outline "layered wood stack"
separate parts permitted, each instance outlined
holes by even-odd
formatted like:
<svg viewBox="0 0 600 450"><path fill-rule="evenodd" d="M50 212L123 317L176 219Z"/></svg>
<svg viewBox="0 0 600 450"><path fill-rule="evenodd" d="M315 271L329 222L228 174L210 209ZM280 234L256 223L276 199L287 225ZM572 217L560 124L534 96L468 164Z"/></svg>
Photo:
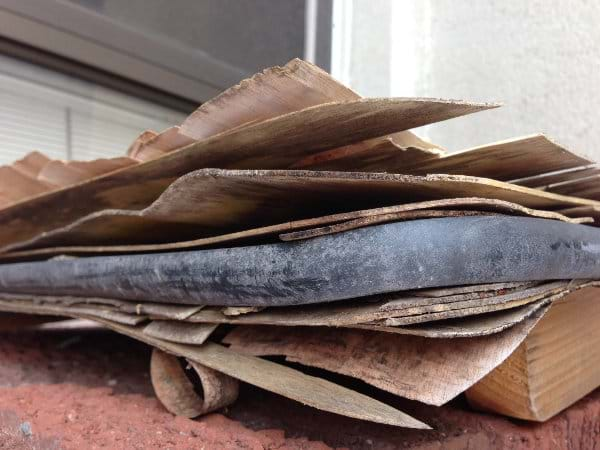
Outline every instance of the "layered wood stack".
<svg viewBox="0 0 600 450"><path fill-rule="evenodd" d="M429 99L363 99L311 64L296 59L285 66L265 70L199 107L182 125L157 133L147 130L131 146L126 157L85 163L53 161L36 152L0 171L0 311L90 319L156 347L150 370L158 398L172 411L192 418L235 401L238 379L320 409L357 418L406 427L426 428L427 417L414 418L348 387L334 373L357 378L384 391L432 405L441 405L464 392L474 406L525 419L546 420L600 384L600 358L594 348L599 340L596 278L600 280L600 231L595 226L600 214L599 168L541 135L517 138L451 154L411 133L408 129L492 108L496 105ZM178 357L187 359L203 386L203 396L198 391ZM308 376L297 367L324 368L323 377ZM270 360L266 356L281 356L298 367Z"/></svg>

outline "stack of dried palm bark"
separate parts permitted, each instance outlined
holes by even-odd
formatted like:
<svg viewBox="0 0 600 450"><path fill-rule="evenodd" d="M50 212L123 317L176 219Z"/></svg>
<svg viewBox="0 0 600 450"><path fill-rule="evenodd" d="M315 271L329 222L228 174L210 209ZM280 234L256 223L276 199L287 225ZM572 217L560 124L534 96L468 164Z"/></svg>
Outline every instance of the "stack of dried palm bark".
<svg viewBox="0 0 600 450"><path fill-rule="evenodd" d="M312 65L296 59L285 66L267 69L202 105L180 125L161 132L146 131L130 146L127 157L89 162L51 161L38 152L0 170L0 311L88 319L154 346L151 373L157 396L172 411L192 418L235 401L238 379L323 410L370 421L426 429L426 417L418 419L347 387L337 374L354 377L389 393L438 406L464 392L473 406L527 419L546 420L600 384L597 325L600 318L595 280L600 278L600 231L594 225L600 214L600 169L539 134L509 140L450 154L406 130L492 108L498 105L416 98L363 99ZM302 373L304 365L324 369L320 378ZM15 315L6 315L5 325L14 325Z"/></svg>

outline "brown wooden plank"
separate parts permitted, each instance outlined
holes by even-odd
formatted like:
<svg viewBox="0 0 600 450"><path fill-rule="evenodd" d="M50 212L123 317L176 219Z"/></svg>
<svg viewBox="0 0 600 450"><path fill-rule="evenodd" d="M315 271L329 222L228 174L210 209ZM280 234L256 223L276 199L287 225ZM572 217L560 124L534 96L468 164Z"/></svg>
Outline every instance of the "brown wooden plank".
<svg viewBox="0 0 600 450"><path fill-rule="evenodd" d="M144 144L136 153L136 158L140 160L154 159L165 152L180 148L196 140L204 139L230 129L265 120L305 108L336 101L354 101L360 99L359 95L337 81L324 71L309 63L295 58L284 66L269 68L242 82L203 104L185 120L181 127L174 127L164 132L153 140ZM411 161L427 159L441 153L440 149L406 130L383 138L378 138L319 153L313 161L309 155L308 160L297 163L297 167L314 167L325 159L335 159L336 169L343 167L347 170L387 170L386 164L393 164L397 166L408 157Z"/></svg>
<svg viewBox="0 0 600 450"><path fill-rule="evenodd" d="M165 153L184 147L193 143L195 140L183 135L179 132L180 128L179 126L174 126L167 129L153 137L141 143L136 147L130 148L128 154L133 158L139 161L147 161L161 156Z"/></svg>
<svg viewBox="0 0 600 450"><path fill-rule="evenodd" d="M54 188L48 183L38 180L22 172L11 166L0 166L0 195L8 199L12 202L18 202L24 199L31 198L37 195L45 193Z"/></svg>
<svg viewBox="0 0 600 450"><path fill-rule="evenodd" d="M375 331L396 333L431 338L449 338L486 336L500 332L513 326L529 317L542 308L548 309L553 301L551 298L539 300L532 303L506 310L448 320L434 321L408 326L392 327L369 325L356 325L357 328Z"/></svg>
<svg viewBox="0 0 600 450"><path fill-rule="evenodd" d="M41 181L52 185L54 189L61 187L72 185L85 180L91 178L89 174L77 168L72 165L68 165L65 161L55 160L48 162L41 170L36 178Z"/></svg>
<svg viewBox="0 0 600 450"><path fill-rule="evenodd" d="M50 160L48 157L38 151L34 151L29 153L21 159L16 161L12 164L12 167L30 178L37 178L38 174L42 169Z"/></svg>
<svg viewBox="0 0 600 450"><path fill-rule="evenodd" d="M2 252L28 246L99 245L107 242L126 243L161 242L219 235L239 230L346 211L427 200L477 196L483 198L503 200L531 208L553 208L584 205L599 206L600 202L561 196L492 180L472 177L435 175L424 177L388 174L296 171L241 171L205 169L188 174L176 181L150 206L140 211L113 211L97 212L55 230L42 224L30 224L25 217L22 222L45 232L39 239L34 233L28 240L3 247ZM545 214L534 212L539 217ZM397 210L383 213L401 212ZM527 214L532 211L521 210Z"/></svg>
<svg viewBox="0 0 600 450"><path fill-rule="evenodd" d="M600 170L596 165L592 166L577 167L573 169L569 169L553 172L515 180L512 180L511 183L518 184L524 186L545 190L551 185L564 182L573 181L593 175L600 174Z"/></svg>
<svg viewBox="0 0 600 450"><path fill-rule="evenodd" d="M530 176L548 172L590 164L589 160L571 153L542 135L533 135L490 144L447 155L442 157L423 162L419 161L402 169L402 173L421 175L438 173L467 175L492 178L499 180L508 180Z"/></svg>
<svg viewBox="0 0 600 450"><path fill-rule="evenodd" d="M523 289L492 291L481 293L460 294L428 298L401 293L397 293L333 303L298 307L272 308L239 316L225 316L219 309L206 308L188 317L186 321L204 323L227 323L245 325L313 326L346 327L362 324L370 324L382 326L398 326L466 316L512 308L553 296L565 294L569 291L569 282L556 282ZM578 286L582 283L575 283L570 288Z"/></svg>
<svg viewBox="0 0 600 450"><path fill-rule="evenodd" d="M203 104L185 120L181 127L180 133L193 139L200 140L232 128L242 126L321 104L337 101L354 101L362 98L358 94L331 77L327 72L312 64L296 58L292 60L282 67L270 67L228 89L216 97ZM404 131L385 138L378 138L368 143L359 143L328 151L328 154L335 153L337 159L344 159L351 154L363 152L368 149L373 153L378 154L377 143L382 143L388 150L396 153L400 150L412 148L414 158L430 157L440 153L438 147L423 140L408 131ZM315 166L309 163L298 167ZM316 158L321 160L325 157L321 154Z"/></svg>
<svg viewBox="0 0 600 450"><path fill-rule="evenodd" d="M546 190L555 193L562 195L569 195L578 196L584 198L596 199L600 198L600 175L592 175L583 178L549 186Z"/></svg>
<svg viewBox="0 0 600 450"><path fill-rule="evenodd" d="M141 148L149 141L155 138L159 134L152 130L145 130L132 142L127 150L126 155L131 158L139 161L143 159L137 157L138 153L139 153Z"/></svg>
<svg viewBox="0 0 600 450"><path fill-rule="evenodd" d="M149 336L172 342L176 342L197 345L203 344L217 327L217 324L208 324L188 323L175 321L155 320L144 327L143 332Z"/></svg>
<svg viewBox="0 0 600 450"><path fill-rule="evenodd" d="M595 219L600 219L600 206L579 206L577 207L572 207L559 210L557 212L568 215L570 217L591 217Z"/></svg>
<svg viewBox="0 0 600 450"><path fill-rule="evenodd" d="M123 207L138 208L147 206L177 177L192 170L204 167L267 168L286 167L305 155L359 141L490 108L492 105L417 99L366 99L352 102L334 103L320 105L226 132L198 142L160 158L122 169L75 186L48 193L11 206L0 211L0 221L4 224L0 231L0 245L30 238L43 231L63 226L88 214L102 209Z"/></svg>

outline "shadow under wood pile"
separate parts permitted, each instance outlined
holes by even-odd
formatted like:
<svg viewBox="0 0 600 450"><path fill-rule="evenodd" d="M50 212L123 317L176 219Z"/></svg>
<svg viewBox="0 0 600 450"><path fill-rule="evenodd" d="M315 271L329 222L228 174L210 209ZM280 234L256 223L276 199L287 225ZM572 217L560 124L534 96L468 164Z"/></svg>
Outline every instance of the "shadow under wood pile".
<svg viewBox="0 0 600 450"><path fill-rule="evenodd" d="M240 380L322 410L399 427L427 428L427 417L415 418L343 385L333 374L349 376L396 395L438 406L465 392L474 406L526 419L546 420L600 384L600 361L591 347L597 336L597 282L600 278L600 231L596 227L600 201L596 165L539 134L516 138L451 154L407 131L416 127L493 108L498 105L418 98L364 99L309 63L295 59L283 67L269 68L202 105L181 124L159 133L147 130L136 139L123 158L85 162L52 161L36 151L0 171L0 310L8 313L89 319L155 347L150 373L157 396L170 412L193 418L235 402ZM308 366L325 370L317 378L301 371ZM586 320L572 315L576 307ZM45 327L36 321L21 325Z"/></svg>

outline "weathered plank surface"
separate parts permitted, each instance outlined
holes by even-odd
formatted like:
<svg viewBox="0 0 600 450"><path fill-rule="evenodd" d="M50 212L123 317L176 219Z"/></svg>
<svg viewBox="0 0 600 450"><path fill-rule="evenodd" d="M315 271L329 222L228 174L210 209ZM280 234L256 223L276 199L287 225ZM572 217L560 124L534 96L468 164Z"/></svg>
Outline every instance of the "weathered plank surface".
<svg viewBox="0 0 600 450"><path fill-rule="evenodd" d="M293 238L295 230L307 229L328 234L342 230L354 221L376 219L382 216L439 208L455 208L499 214L520 215L565 221L571 223L586 223L590 219L578 210L574 219L552 211L536 210L512 203L494 199L467 198L448 199L419 202L334 214L308 219L303 219L204 238L160 244L118 245L64 245L80 242L88 244L95 242L103 242L109 239L116 240L118 235L112 229L114 222L106 222L99 217L113 213L102 214L93 219L83 219L68 227L50 232L28 241L7 247L11 252L7 254L0 254L0 260L11 261L44 257L61 254L109 254L165 251L195 248L227 243L250 243L276 235L282 236L289 234ZM147 225L137 221L136 232L143 235ZM127 237L134 231L124 226L117 229ZM290 201L275 209L280 213L285 211ZM177 217L177 210L175 206L172 210L172 217ZM169 226L177 230L177 223L170 222ZM61 242L62 246L53 247ZM35 250L17 250L33 248Z"/></svg>
<svg viewBox="0 0 600 450"><path fill-rule="evenodd" d="M55 229L44 227L28 239L1 247L4 252L21 248L48 246L97 245L108 242L130 244L149 242L156 243L219 235L232 231L337 213L432 199L440 199L462 205L457 197L470 198L474 196L486 198L488 203L481 201L481 209L520 212L541 217L565 219L555 214L522 208L554 208L572 205L592 205L600 206L600 202L560 196L491 180L471 177L438 175L425 177L402 175L341 172L287 171L246 171L203 169L185 175L175 182L149 206L141 210L107 210L93 213ZM396 213L403 209L372 212L368 215ZM501 201L517 204L510 207ZM362 215L357 214L347 220L358 218Z"/></svg>
<svg viewBox="0 0 600 450"><path fill-rule="evenodd" d="M404 293L397 293L341 302L282 308L224 308L188 306L171 304L141 303L106 298L17 294L0 293L0 300L7 306L34 303L46 305L60 312L61 308L84 307L86 312L97 308L100 314L123 313L129 322L139 323L149 318L155 320L146 327L145 332L163 339L187 343L203 341L216 324L299 326L356 327L396 333L434 336L433 330L439 329L438 337L460 337L497 332L502 324L513 324L526 317L540 306L564 296L572 290L587 286L589 281L570 281L542 283L538 285L510 283L472 286L481 290L474 292L465 292L463 287L442 289L446 294L442 296L425 296L426 290ZM381 321L392 318L405 318L421 324L428 323L428 329L423 325L408 327L393 327L382 325ZM519 305L535 305L532 310ZM479 314L471 319L461 318ZM461 333L454 332L462 325ZM460 319L440 321L438 320L456 318ZM422 334L418 327L425 327Z"/></svg>
<svg viewBox="0 0 600 450"><path fill-rule="evenodd" d="M200 346L180 344L155 338L143 333L143 328L117 322L91 311L68 309L68 316L93 320L123 334L134 338L167 352L187 359L193 363L197 363L216 371L315 408L363 420L410 428L429 429L427 425L400 411L385 404L359 393L321 378L309 376L288 367L258 358L234 352L218 344L207 342ZM5 302L0 302L0 310L20 312L30 314L41 314L60 315L52 305L42 305L30 302L21 306L14 301L7 306Z"/></svg>
<svg viewBox="0 0 600 450"><path fill-rule="evenodd" d="M198 345L203 344L217 327L217 324L193 324L173 321L155 320L144 327L143 332L152 337L158 338L172 342L177 342Z"/></svg>
<svg viewBox="0 0 600 450"><path fill-rule="evenodd" d="M415 174L421 175L442 173L447 174L460 174L491 178L499 180L510 180L559 170L572 168L590 164L589 160L572 153L542 135L533 135L490 144L447 155L443 157L426 161L416 161L403 167L402 173Z"/></svg>
<svg viewBox="0 0 600 450"><path fill-rule="evenodd" d="M356 325L357 328L381 332L387 332L432 338L464 338L491 335L506 330L530 317L539 310L549 309L554 297L550 297L521 306L505 310L450 320L432 321L410 326L392 327L368 325Z"/></svg>
<svg viewBox="0 0 600 450"><path fill-rule="evenodd" d="M590 176L600 174L600 169L595 165L586 165L588 166L579 167L528 177L511 181L512 183L534 188L552 191L552 185L576 180Z"/></svg>
<svg viewBox="0 0 600 450"><path fill-rule="evenodd" d="M432 339L371 331L313 327L309 328L261 327L237 327L224 339L236 351L256 355L284 355L291 361L354 377L386 391L408 398L436 405L444 404L471 386L506 359L523 340L542 314L540 312L509 329L491 336L447 339Z"/></svg>
<svg viewBox="0 0 600 450"><path fill-rule="evenodd" d="M324 150L478 111L488 109L491 105L418 99L366 99L352 102L332 103L312 107L241 128L237 128L195 143L159 158L126 168L69 188L47 193L1 210L0 245L30 238L43 231L58 228L95 211L110 208L140 208L148 206L174 179L190 171L204 167L245 168L285 168L301 157Z"/></svg>
<svg viewBox="0 0 600 450"><path fill-rule="evenodd" d="M230 317L213 308L205 308L187 317L187 321L205 323L226 323L246 325L311 326L351 327L369 323L385 331L394 331L377 322L403 318L407 323L423 323L435 320L447 319L497 311L552 298L569 292L570 282L566 282L546 283L533 287L493 290L471 294L450 294L443 297L431 297L417 296L411 293L397 293L344 302L284 308L271 308L237 317ZM571 286L578 286L585 282L575 282Z"/></svg>

